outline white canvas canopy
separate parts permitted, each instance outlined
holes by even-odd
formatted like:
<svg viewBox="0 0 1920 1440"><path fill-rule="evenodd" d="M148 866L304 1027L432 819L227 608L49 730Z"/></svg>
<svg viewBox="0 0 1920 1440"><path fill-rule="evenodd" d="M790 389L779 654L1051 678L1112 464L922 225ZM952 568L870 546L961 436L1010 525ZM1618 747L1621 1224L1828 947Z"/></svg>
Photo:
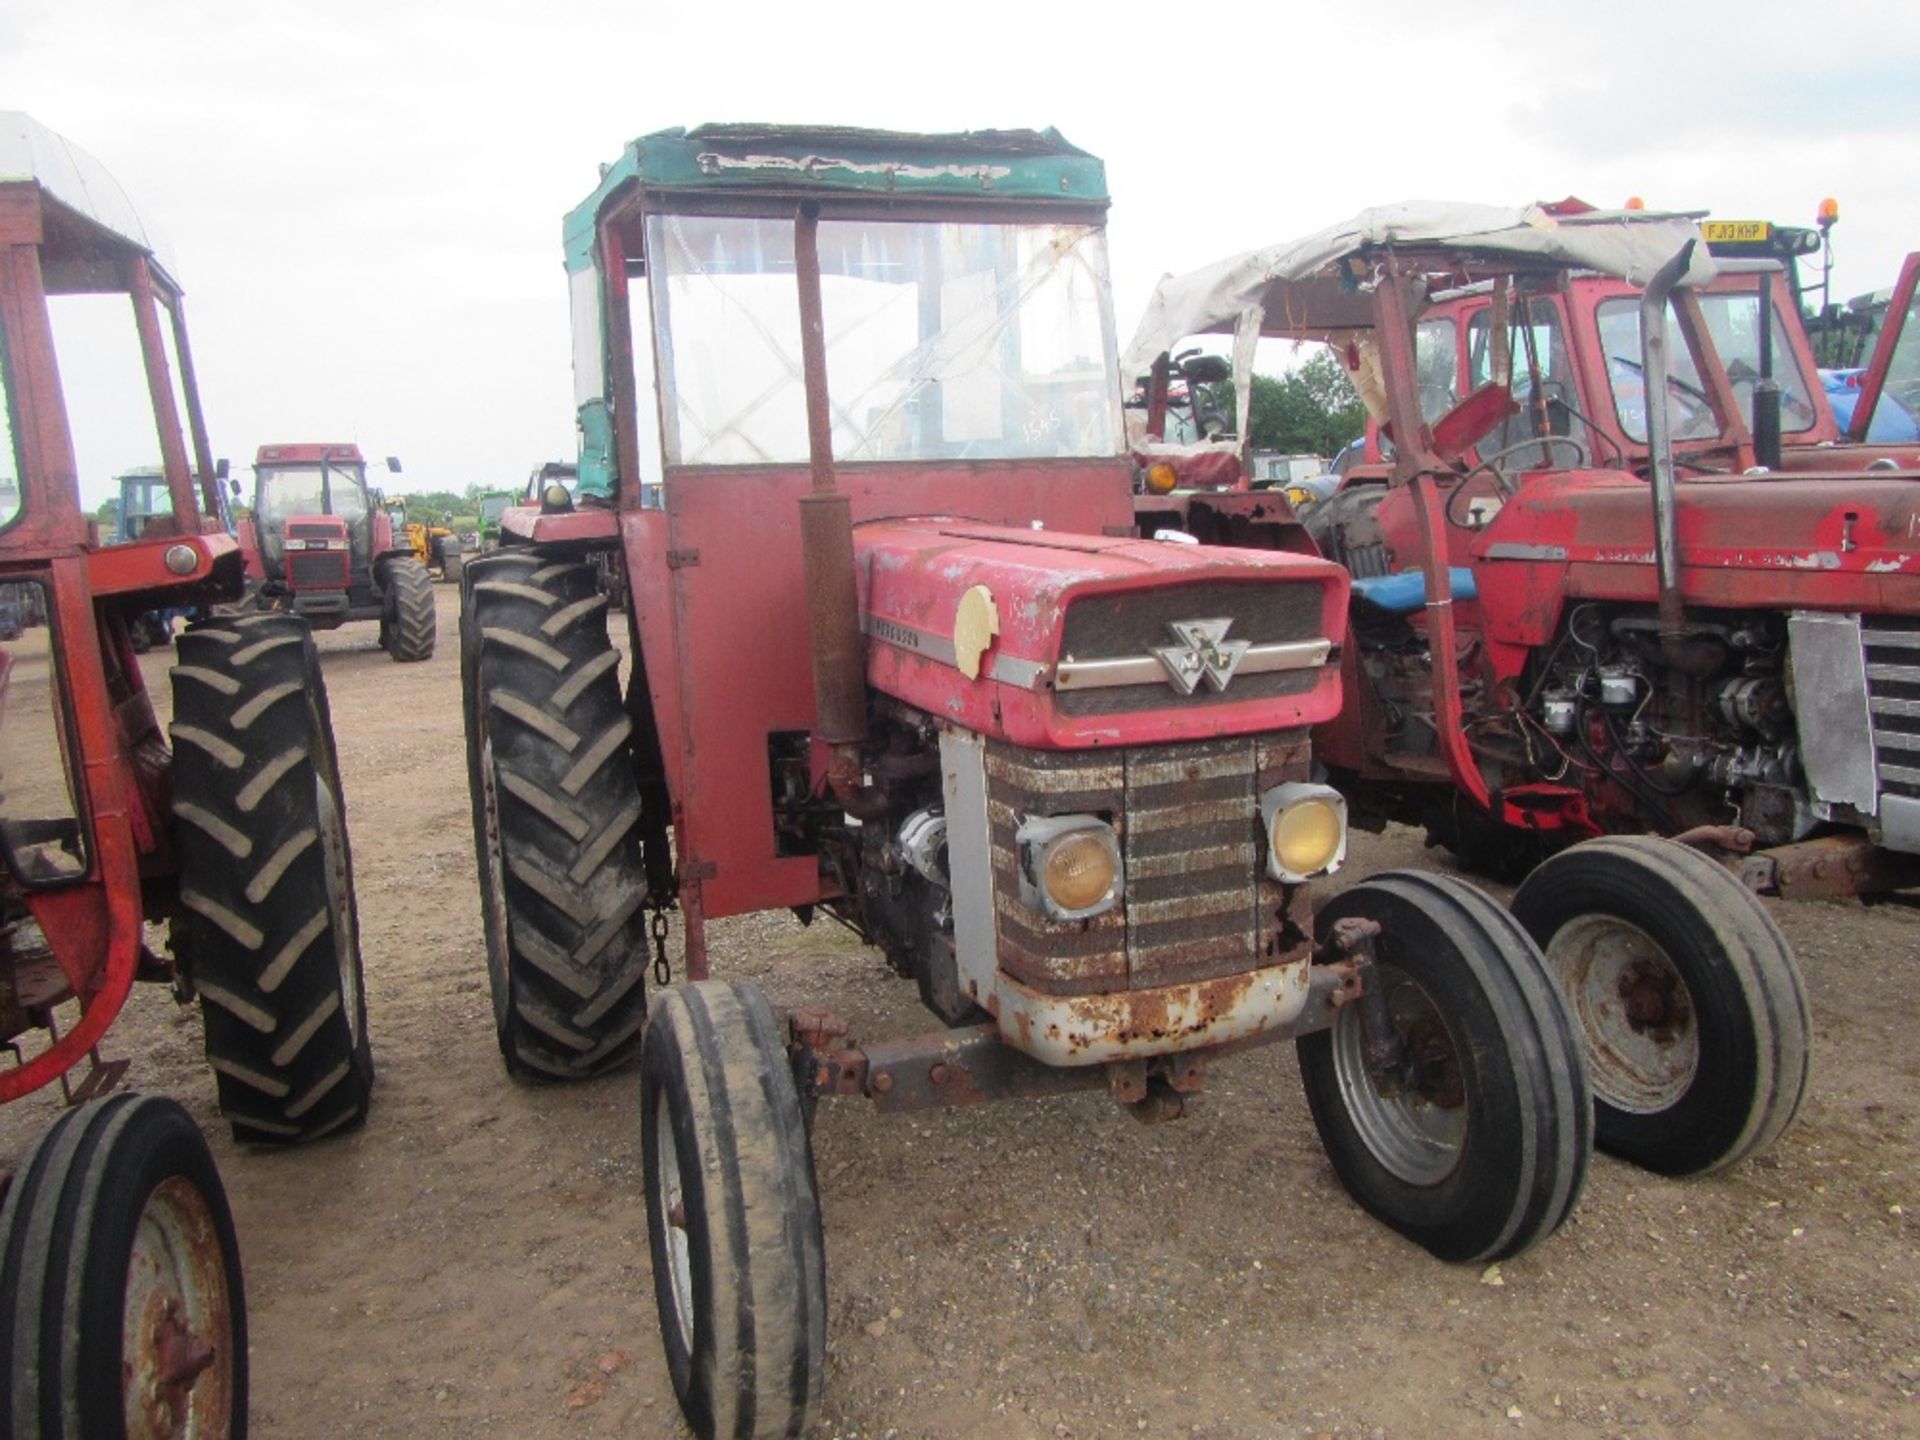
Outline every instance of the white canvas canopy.
<svg viewBox="0 0 1920 1440"><path fill-rule="evenodd" d="M0 110L0 183L24 181L37 184L64 207L154 256L169 275L173 273L163 236L142 220L124 189L96 159L23 112Z"/></svg>
<svg viewBox="0 0 1920 1440"><path fill-rule="evenodd" d="M1371 209L1303 239L1246 252L1180 276L1163 277L1122 360L1123 376L1143 375L1156 357L1189 337L1210 333L1236 333L1235 370L1245 369L1258 334L1307 337L1371 326L1370 299L1343 261L1363 258L1372 249L1385 246L1472 261L1513 260L1519 270L1566 266L1602 273L1643 285L1690 240L1702 238L1693 216L1635 211L1595 211L1558 216L1538 205L1515 208L1440 201L1410 201ZM1716 271L1704 243L1698 244L1683 284L1703 285Z"/></svg>

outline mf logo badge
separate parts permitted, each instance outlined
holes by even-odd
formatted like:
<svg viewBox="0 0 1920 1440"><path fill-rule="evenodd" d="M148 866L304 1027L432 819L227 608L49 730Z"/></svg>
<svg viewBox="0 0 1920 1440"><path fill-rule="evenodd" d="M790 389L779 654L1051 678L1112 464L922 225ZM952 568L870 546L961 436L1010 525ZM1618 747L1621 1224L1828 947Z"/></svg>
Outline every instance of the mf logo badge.
<svg viewBox="0 0 1920 1440"><path fill-rule="evenodd" d="M1184 695L1192 695L1203 681L1217 691L1224 691L1250 647L1249 641L1225 639L1232 619L1208 619L1170 622L1168 627L1177 643L1169 646L1151 647L1151 652L1167 669L1174 687Z"/></svg>

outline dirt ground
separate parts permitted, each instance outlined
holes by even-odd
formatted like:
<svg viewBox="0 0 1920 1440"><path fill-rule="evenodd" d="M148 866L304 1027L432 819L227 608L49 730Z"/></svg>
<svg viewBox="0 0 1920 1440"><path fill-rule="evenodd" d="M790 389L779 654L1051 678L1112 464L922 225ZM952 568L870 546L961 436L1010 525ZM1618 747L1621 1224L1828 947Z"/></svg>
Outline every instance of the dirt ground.
<svg viewBox="0 0 1920 1440"><path fill-rule="evenodd" d="M1180 1123L1144 1128L1099 1095L891 1119L849 1101L821 1107L814 1145L824 1195L831 1319L822 1437L1392 1437L1515 1432L1578 1436L1914 1436L1920 1421L1920 915L1895 907L1775 906L1805 970L1817 1026L1814 1080L1800 1120L1773 1152L1709 1181L1675 1183L1597 1158L1581 1207L1557 1237L1493 1272L1442 1265L1364 1216L1337 1187L1310 1124L1290 1047L1277 1046L1216 1066L1206 1102ZM215 1111L195 1014L143 987L105 1048L133 1058L133 1082L187 1103L212 1140L240 1227L251 1328L253 1434L259 1437L670 1437L683 1434L659 1352L647 1255L632 1073L574 1087L516 1085L504 1076L490 1028L460 731L453 592L440 586L441 650L429 664L394 666L362 626L321 637L346 788L379 1084L366 1128L290 1154L236 1148ZM926 1028L911 988L841 936L775 915L715 927L715 973L761 982L774 1003L830 1003L871 1039ZM1343 880L1391 866L1439 866L1412 831L1359 838ZM0 1112L0 1158L10 1161L54 1110L44 1093ZM147 677L165 705L167 655L153 654Z"/></svg>

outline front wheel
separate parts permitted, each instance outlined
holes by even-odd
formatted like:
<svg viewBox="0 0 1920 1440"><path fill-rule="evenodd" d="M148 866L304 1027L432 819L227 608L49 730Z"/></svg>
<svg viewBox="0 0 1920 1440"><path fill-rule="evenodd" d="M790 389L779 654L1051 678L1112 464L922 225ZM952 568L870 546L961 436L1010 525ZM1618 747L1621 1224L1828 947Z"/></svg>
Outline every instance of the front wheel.
<svg viewBox="0 0 1920 1440"><path fill-rule="evenodd" d="M642 1146L651 1257L662 1336L674 1391L691 1429L704 1440L719 1436L772 1440L803 1435L811 1428L823 1385L826 1301L820 1206L806 1128L779 1029L765 1000L754 987L709 981L681 986L658 995L642 1051Z"/></svg>
<svg viewBox="0 0 1920 1440"><path fill-rule="evenodd" d="M1377 1069L1366 1060L1360 1003L1344 1005L1331 1029L1302 1038L1298 1057L1310 1109L1333 1167L1352 1197L1374 1216L1446 1261L1487 1261L1513 1256L1551 1234L1572 1210L1582 1187L1591 1150L1591 1096L1565 1004L1524 930L1493 901L1463 882L1427 874L1389 871L1336 896L1318 915L1322 938L1339 919L1358 916L1380 923L1374 974L1397 1042L1395 1061Z"/></svg>
<svg viewBox="0 0 1920 1440"><path fill-rule="evenodd" d="M1593 1079L1599 1148L1658 1173L1687 1176L1722 1169L1770 1145L1791 1124L1803 1098L1809 1068L1811 1025L1803 983L1788 944L1759 901L1723 868L1689 847L1642 837L1605 837L1570 848L1537 867L1513 898L1513 912L1531 933L1570 999Z"/></svg>
<svg viewBox="0 0 1920 1440"><path fill-rule="evenodd" d="M0 1432L26 1440L115 1440L160 1435L242 1440L246 1426L248 1379L246 1314L239 1254L231 1213L207 1144L188 1114L173 1100L121 1094L71 1109L45 1131L23 1158L0 1212Z"/></svg>

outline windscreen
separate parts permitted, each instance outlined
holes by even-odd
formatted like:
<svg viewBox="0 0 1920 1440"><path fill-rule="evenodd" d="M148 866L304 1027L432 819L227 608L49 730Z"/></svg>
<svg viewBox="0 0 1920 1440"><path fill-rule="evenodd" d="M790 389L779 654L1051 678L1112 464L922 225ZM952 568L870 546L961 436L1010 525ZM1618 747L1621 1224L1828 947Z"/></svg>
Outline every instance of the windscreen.
<svg viewBox="0 0 1920 1440"><path fill-rule="evenodd" d="M285 467L264 466L259 469L257 484L259 516L272 527L290 517L325 513L325 494L323 472L319 466Z"/></svg>
<svg viewBox="0 0 1920 1440"><path fill-rule="evenodd" d="M1750 430L1752 423L1754 390L1761 377L1759 337L1759 298L1756 291L1699 293L1698 298L1710 337ZM1598 311L1598 325L1617 416L1631 440L1644 444L1647 436L1638 299L1621 298L1602 302ZM1675 441L1710 439L1718 435L1718 426L1691 352L1682 340L1676 309L1669 303L1666 320L1670 337L1668 392ZM1772 342L1773 378L1781 388L1781 430L1788 435L1811 429L1818 415L1792 349L1784 338L1787 321L1775 298Z"/></svg>
<svg viewBox="0 0 1920 1440"><path fill-rule="evenodd" d="M1122 429L1104 238L1089 226L827 221L818 230L834 456L843 462L1108 456L1120 453ZM667 461L671 464L798 463L808 456L792 219L652 216L647 234Z"/></svg>

